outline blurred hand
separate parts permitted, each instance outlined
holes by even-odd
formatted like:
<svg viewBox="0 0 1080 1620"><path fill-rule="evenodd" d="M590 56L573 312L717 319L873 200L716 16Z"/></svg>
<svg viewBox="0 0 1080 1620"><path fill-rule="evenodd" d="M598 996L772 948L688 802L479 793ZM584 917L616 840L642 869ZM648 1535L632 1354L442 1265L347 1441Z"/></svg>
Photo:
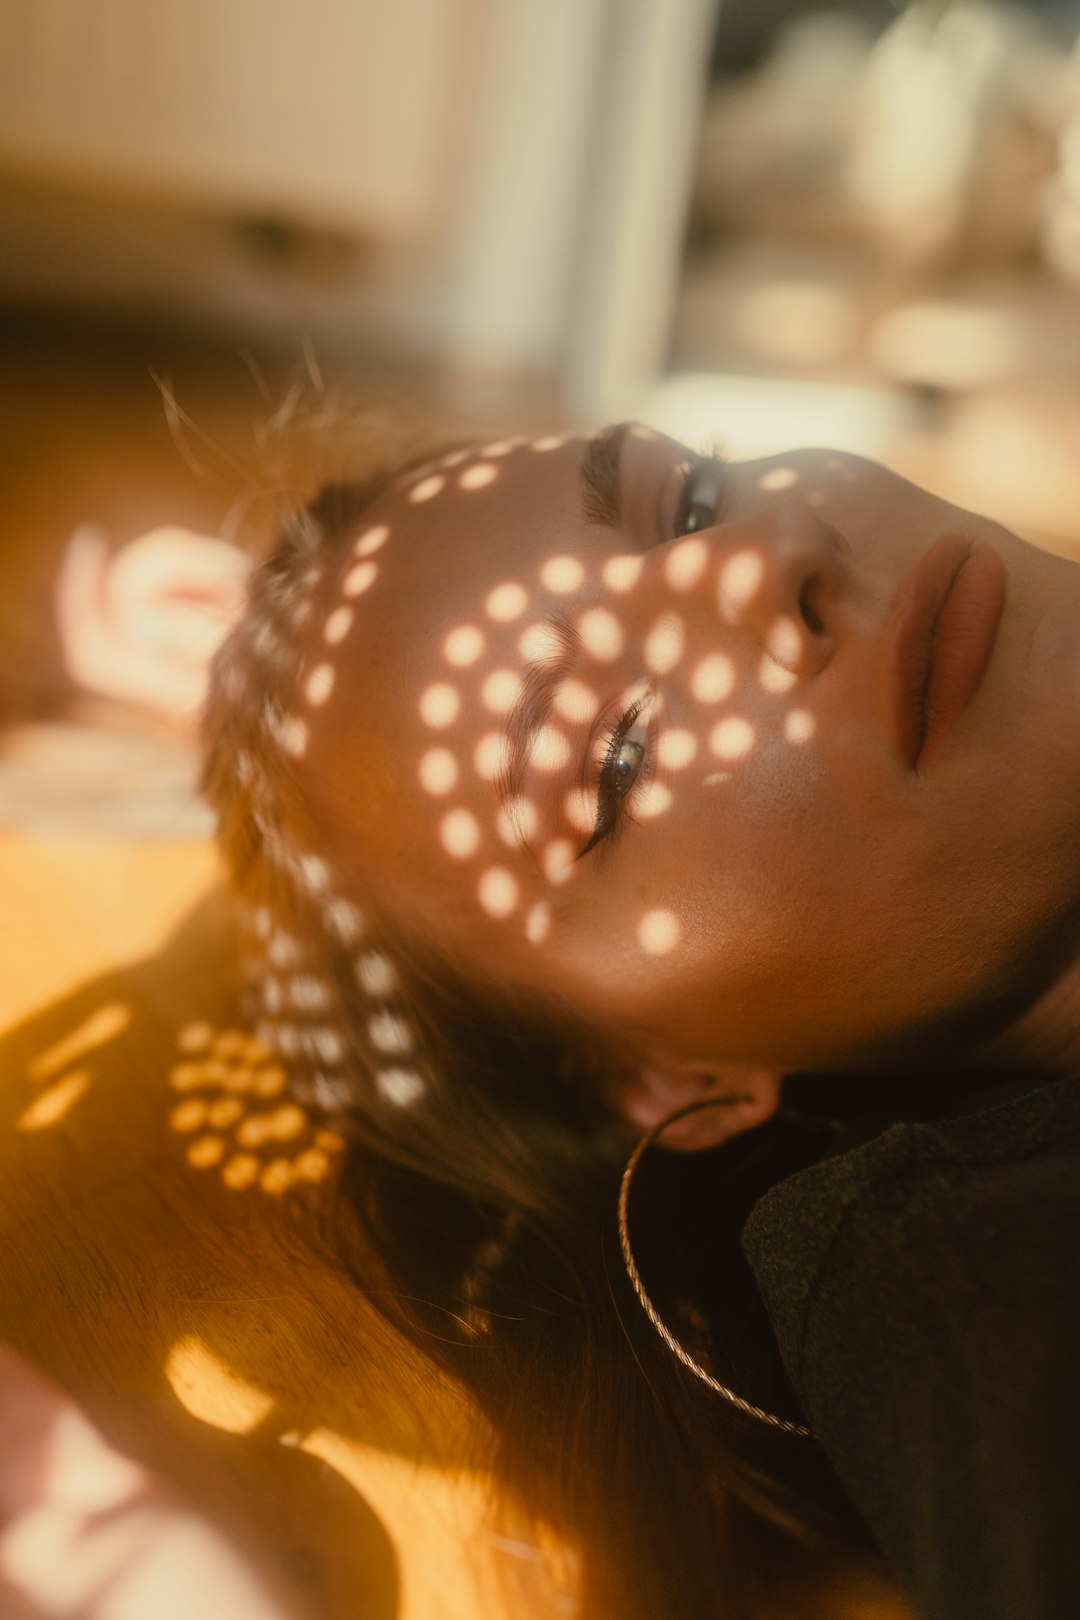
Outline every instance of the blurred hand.
<svg viewBox="0 0 1080 1620"><path fill-rule="evenodd" d="M210 660L242 609L250 561L243 552L225 542L178 528L157 528L114 553L100 530L86 525L75 531L65 551L56 585L55 604L65 664L72 680L90 692L150 708L176 719L189 720L197 714L205 695Z"/></svg>
<svg viewBox="0 0 1080 1620"><path fill-rule="evenodd" d="M270 1596L214 1527L180 1502L148 1471L117 1453L64 1394L0 1346L0 1612L5 1620L287 1620L286 1611Z"/></svg>

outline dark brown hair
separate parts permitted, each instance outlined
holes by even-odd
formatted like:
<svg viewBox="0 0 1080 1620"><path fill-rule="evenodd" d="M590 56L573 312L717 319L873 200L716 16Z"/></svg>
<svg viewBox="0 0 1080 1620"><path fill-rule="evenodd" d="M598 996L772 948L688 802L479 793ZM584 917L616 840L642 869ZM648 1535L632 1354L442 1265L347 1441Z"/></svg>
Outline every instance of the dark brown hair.
<svg viewBox="0 0 1080 1620"><path fill-rule="evenodd" d="M248 1010L262 1037L283 1055L299 1098L332 1119L351 1144L341 1187L350 1217L336 1236L357 1277L396 1325L469 1390L495 1434L494 1470L523 1504L581 1549L580 1613L623 1620L670 1615L692 1620L769 1612L769 1596L788 1613L815 1613L808 1595L840 1560L874 1563L843 1496L812 1442L771 1432L734 1412L678 1365L644 1318L622 1268L614 1219L619 1176L632 1139L602 1098L607 1051L593 1032L466 975L429 940L414 938L364 894L358 871L342 891L323 861L282 736L301 677L303 640L324 565L352 538L362 512L400 467L358 485L334 485L287 521L278 549L254 574L247 613L217 657L205 717L205 787L245 917ZM749 1398L797 1416L737 1237L742 1219L764 1188L821 1151L816 1132L782 1117L737 1143L703 1156L653 1154L643 1167L634 1215L642 1274L680 1332ZM379 1018L409 1051L390 1058L371 1030Z"/></svg>

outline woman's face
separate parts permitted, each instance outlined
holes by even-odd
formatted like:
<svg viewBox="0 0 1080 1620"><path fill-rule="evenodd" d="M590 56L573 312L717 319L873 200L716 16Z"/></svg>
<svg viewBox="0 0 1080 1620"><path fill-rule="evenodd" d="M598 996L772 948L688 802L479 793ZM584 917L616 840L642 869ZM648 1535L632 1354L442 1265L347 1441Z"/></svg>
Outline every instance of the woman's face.
<svg viewBox="0 0 1080 1620"><path fill-rule="evenodd" d="M340 567L324 581L289 736L315 826L345 889L370 892L479 974L543 995L643 1055L695 1065L735 1062L786 1070L900 1062L929 1039L975 1041L1011 1020L1051 982L1080 887L1080 753L1075 746L1074 567L858 458L814 450L722 468L649 431L626 425L594 436L477 447L398 481L367 512Z"/></svg>

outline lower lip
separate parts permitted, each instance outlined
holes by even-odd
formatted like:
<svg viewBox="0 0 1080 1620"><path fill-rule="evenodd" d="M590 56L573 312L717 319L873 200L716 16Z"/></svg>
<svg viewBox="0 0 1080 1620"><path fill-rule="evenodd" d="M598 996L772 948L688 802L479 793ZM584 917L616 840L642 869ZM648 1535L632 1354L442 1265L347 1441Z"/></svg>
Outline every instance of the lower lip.
<svg viewBox="0 0 1080 1620"><path fill-rule="evenodd" d="M1005 566L993 548L965 536L943 536L929 548L902 582L895 616L891 664L893 715L901 755L912 770L922 773L933 760L953 727L969 707L981 683L992 654L1005 597Z"/></svg>

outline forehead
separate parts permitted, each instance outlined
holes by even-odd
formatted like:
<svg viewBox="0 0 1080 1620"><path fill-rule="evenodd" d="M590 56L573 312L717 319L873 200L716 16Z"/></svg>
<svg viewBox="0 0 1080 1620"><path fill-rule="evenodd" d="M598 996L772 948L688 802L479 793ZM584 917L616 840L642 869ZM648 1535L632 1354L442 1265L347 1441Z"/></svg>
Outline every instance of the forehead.
<svg viewBox="0 0 1080 1620"><path fill-rule="evenodd" d="M453 452L394 481L370 508L367 522L387 534L380 551L388 589L400 582L412 594L418 607L426 593L433 615L463 596L462 606L471 606L470 594L499 585L505 576L528 590L526 573L541 551L560 541L579 544L581 512L579 469L588 441L580 436L554 435L530 441L497 441Z"/></svg>
<svg viewBox="0 0 1080 1620"><path fill-rule="evenodd" d="M412 811L433 809L431 789L446 781L451 748L460 748L467 729L470 756L496 721L503 685L523 664L522 639L559 597L550 587L577 586L584 546L579 469L588 440L564 435L529 441L495 442L448 454L392 482L336 546L317 583L289 736L298 771L311 802L354 835L373 837L388 852L392 822L404 829ZM439 846L427 828L422 847ZM472 783L491 798L489 782Z"/></svg>

